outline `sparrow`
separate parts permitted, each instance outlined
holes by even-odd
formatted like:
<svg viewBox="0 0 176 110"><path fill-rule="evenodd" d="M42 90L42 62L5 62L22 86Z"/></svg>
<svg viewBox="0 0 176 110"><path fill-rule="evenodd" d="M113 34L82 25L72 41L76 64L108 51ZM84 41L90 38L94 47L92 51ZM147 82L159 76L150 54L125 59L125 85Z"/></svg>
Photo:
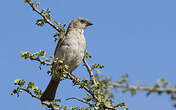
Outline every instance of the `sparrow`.
<svg viewBox="0 0 176 110"><path fill-rule="evenodd" d="M73 20L72 20L67 29L66 33L62 38L61 36L57 44L54 54L54 58L58 60L62 60L64 65L66 65L70 68L66 71L71 73L79 66L85 55L86 47L86 41L84 35L84 31L88 26L93 25L88 19L84 18L77 18ZM41 101L54 101L57 89L57 88L61 80L63 73L64 72L52 71L52 76L50 81L47 87L43 93L42 94L40 98ZM57 64L53 64L53 67L59 65L59 62L55 63Z"/></svg>

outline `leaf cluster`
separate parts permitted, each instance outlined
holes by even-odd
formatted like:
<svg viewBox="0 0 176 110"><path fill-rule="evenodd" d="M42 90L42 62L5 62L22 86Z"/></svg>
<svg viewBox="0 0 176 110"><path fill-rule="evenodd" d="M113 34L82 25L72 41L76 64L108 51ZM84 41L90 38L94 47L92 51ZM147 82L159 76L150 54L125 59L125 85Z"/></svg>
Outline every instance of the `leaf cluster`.
<svg viewBox="0 0 176 110"><path fill-rule="evenodd" d="M17 79L14 81L14 85L16 85L16 89L13 90L11 94L11 95L15 95L16 94L18 98L21 92L22 94L22 91L24 91L28 93L33 97L39 98L42 92L41 91L38 87L39 86L36 86L34 82L30 81L26 86L25 83L26 85L26 81L22 79Z"/></svg>

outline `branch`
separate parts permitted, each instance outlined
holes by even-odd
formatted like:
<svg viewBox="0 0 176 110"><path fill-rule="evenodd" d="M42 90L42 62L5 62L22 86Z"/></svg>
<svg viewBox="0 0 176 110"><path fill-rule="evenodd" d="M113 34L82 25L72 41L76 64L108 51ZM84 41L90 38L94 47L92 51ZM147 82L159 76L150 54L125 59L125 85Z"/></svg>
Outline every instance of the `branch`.
<svg viewBox="0 0 176 110"><path fill-rule="evenodd" d="M23 91L24 91L29 94L33 97L39 100L40 100L40 97L35 95L27 89L26 89L22 87L17 87L17 89L19 89ZM54 108L54 107L51 103L43 102L41 103L49 108L51 108L51 110L61 110L59 109Z"/></svg>
<svg viewBox="0 0 176 110"><path fill-rule="evenodd" d="M33 97L40 100L40 97L35 95L27 89L26 89L22 87L18 87L16 88L24 91L29 94Z"/></svg>
<svg viewBox="0 0 176 110"><path fill-rule="evenodd" d="M30 58L29 56L30 60L34 60L40 62L40 64L46 65L44 64L48 65L52 65L52 63L49 63L43 60L42 60L38 57L35 58L31 56Z"/></svg>
<svg viewBox="0 0 176 110"><path fill-rule="evenodd" d="M88 64L85 58L83 58L83 60L84 64L87 69L87 70L89 73L90 78L93 84L97 85L96 80L95 82L95 77L94 76L91 68Z"/></svg>
<svg viewBox="0 0 176 110"><path fill-rule="evenodd" d="M49 108L51 108L51 110L61 110L59 107L58 109L54 108L54 107L51 102L50 104L49 102L47 103L46 101L41 103Z"/></svg>
<svg viewBox="0 0 176 110"><path fill-rule="evenodd" d="M65 99L68 100L74 99L87 104L91 106L92 106L94 105L84 100L78 98L72 97L70 98Z"/></svg>
<svg viewBox="0 0 176 110"><path fill-rule="evenodd" d="M34 3L30 0L26 0L26 2L30 5L33 10L34 11L38 13L38 14L42 16L46 23L50 25L51 26L60 33L61 31L62 33L62 29L61 29L57 27L46 17L44 13L40 12L34 5Z"/></svg>
<svg viewBox="0 0 176 110"><path fill-rule="evenodd" d="M94 94L94 92L90 90L87 86L82 86L82 88L84 88L88 93L92 95L93 99L96 101L98 101L98 97ZM75 78L76 77L70 74L70 73L65 71L64 73L68 75L72 81L78 83L79 86L80 84L80 80ZM103 108L111 110L117 110L113 107L105 104L103 107ZM80 101L80 100L79 99L79 101ZM82 99L82 101L83 101L83 100ZM84 103L85 103L85 102L84 101Z"/></svg>
<svg viewBox="0 0 176 110"><path fill-rule="evenodd" d="M80 84L80 79L76 79L75 76L71 75L70 73L65 71L64 73L68 75L72 81L76 82L79 86ZM94 92L93 92L86 86L82 86L82 88L84 88L87 92L91 94L96 101L98 101L98 99L95 95Z"/></svg>
<svg viewBox="0 0 176 110"><path fill-rule="evenodd" d="M117 87L124 88L131 90L142 91L146 91L159 93L163 92L170 93L176 93L176 89L170 88L161 88L153 86L145 86L143 87L130 85L126 84L116 83L112 83L113 87Z"/></svg>

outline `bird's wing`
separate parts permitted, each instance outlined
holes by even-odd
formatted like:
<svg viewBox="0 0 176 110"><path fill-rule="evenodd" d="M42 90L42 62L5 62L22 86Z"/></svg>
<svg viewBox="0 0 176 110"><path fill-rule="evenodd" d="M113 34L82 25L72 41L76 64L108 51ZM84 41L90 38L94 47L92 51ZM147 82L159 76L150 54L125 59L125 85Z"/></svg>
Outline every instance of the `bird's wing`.
<svg viewBox="0 0 176 110"><path fill-rule="evenodd" d="M65 36L60 36L60 38L55 49L54 56L55 58L56 52L58 49L58 47L59 49L62 44L65 38Z"/></svg>

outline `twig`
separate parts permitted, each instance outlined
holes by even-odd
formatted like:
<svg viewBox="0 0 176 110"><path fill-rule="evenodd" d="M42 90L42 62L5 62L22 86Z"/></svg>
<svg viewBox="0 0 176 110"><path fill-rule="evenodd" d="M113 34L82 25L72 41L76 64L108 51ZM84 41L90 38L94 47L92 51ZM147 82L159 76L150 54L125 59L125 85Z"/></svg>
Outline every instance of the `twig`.
<svg viewBox="0 0 176 110"><path fill-rule="evenodd" d="M54 108L54 107L51 102L50 104L49 102L47 103L46 101L41 103L49 108L51 108L51 110L61 110L59 107L58 109Z"/></svg>
<svg viewBox="0 0 176 110"><path fill-rule="evenodd" d="M117 87L124 88L131 90L145 91L154 92L161 92L172 93L176 93L176 89L170 88L159 88L152 86L146 86L142 87L129 85L125 84L116 83L112 83L113 87Z"/></svg>
<svg viewBox="0 0 176 110"><path fill-rule="evenodd" d="M26 89L22 87L18 87L16 88L24 91L29 94L33 97L39 100L40 100L40 97L35 95L27 89ZM43 105L47 106L47 107L52 109L53 110L61 110L59 109L54 108L54 106L50 103L42 102Z"/></svg>
<svg viewBox="0 0 176 110"><path fill-rule="evenodd" d="M94 92L91 91L87 86L83 86L83 87L87 92L91 94L96 101L98 101L98 99L95 95ZM75 78L75 77L70 74L70 73L65 71L64 73L68 75L70 78L70 79L79 84L81 83L76 79Z"/></svg>
<svg viewBox="0 0 176 110"><path fill-rule="evenodd" d="M52 63L49 63L40 59L39 57L33 58L35 57L30 57L29 56L30 60L34 60L40 62L40 64L44 64L43 65L45 64L48 65L52 65Z"/></svg>
<svg viewBox="0 0 176 110"><path fill-rule="evenodd" d="M95 96L94 92L93 92L86 86L81 87L84 88L88 93L92 95L93 99L96 101L98 101L98 99L96 95ZM72 80L77 83L78 83L79 86L80 82L76 79L75 78L75 77L70 74L70 73L65 71L64 73L68 75L70 78ZM113 107L105 104L104 107L105 108L109 110L117 110Z"/></svg>
<svg viewBox="0 0 176 110"><path fill-rule="evenodd" d="M34 5L34 3L30 0L26 0L27 3L32 7L33 11L37 12L38 14L42 16L46 23L47 23L60 33L61 31L62 33L62 29L61 29L57 27L46 17L44 13L40 12Z"/></svg>
<svg viewBox="0 0 176 110"><path fill-rule="evenodd" d="M29 94L33 97L40 100L40 97L35 95L27 89L26 89L22 87L20 87L16 88L24 91Z"/></svg>
<svg viewBox="0 0 176 110"><path fill-rule="evenodd" d="M87 104L91 106L92 106L94 105L86 101L75 97L73 97L65 99L68 100L74 99Z"/></svg>
<svg viewBox="0 0 176 110"><path fill-rule="evenodd" d="M90 78L93 84L97 85L96 80L95 82L95 77L94 76L91 68L88 64L85 58L83 60L84 64L87 69L87 70L89 73Z"/></svg>

